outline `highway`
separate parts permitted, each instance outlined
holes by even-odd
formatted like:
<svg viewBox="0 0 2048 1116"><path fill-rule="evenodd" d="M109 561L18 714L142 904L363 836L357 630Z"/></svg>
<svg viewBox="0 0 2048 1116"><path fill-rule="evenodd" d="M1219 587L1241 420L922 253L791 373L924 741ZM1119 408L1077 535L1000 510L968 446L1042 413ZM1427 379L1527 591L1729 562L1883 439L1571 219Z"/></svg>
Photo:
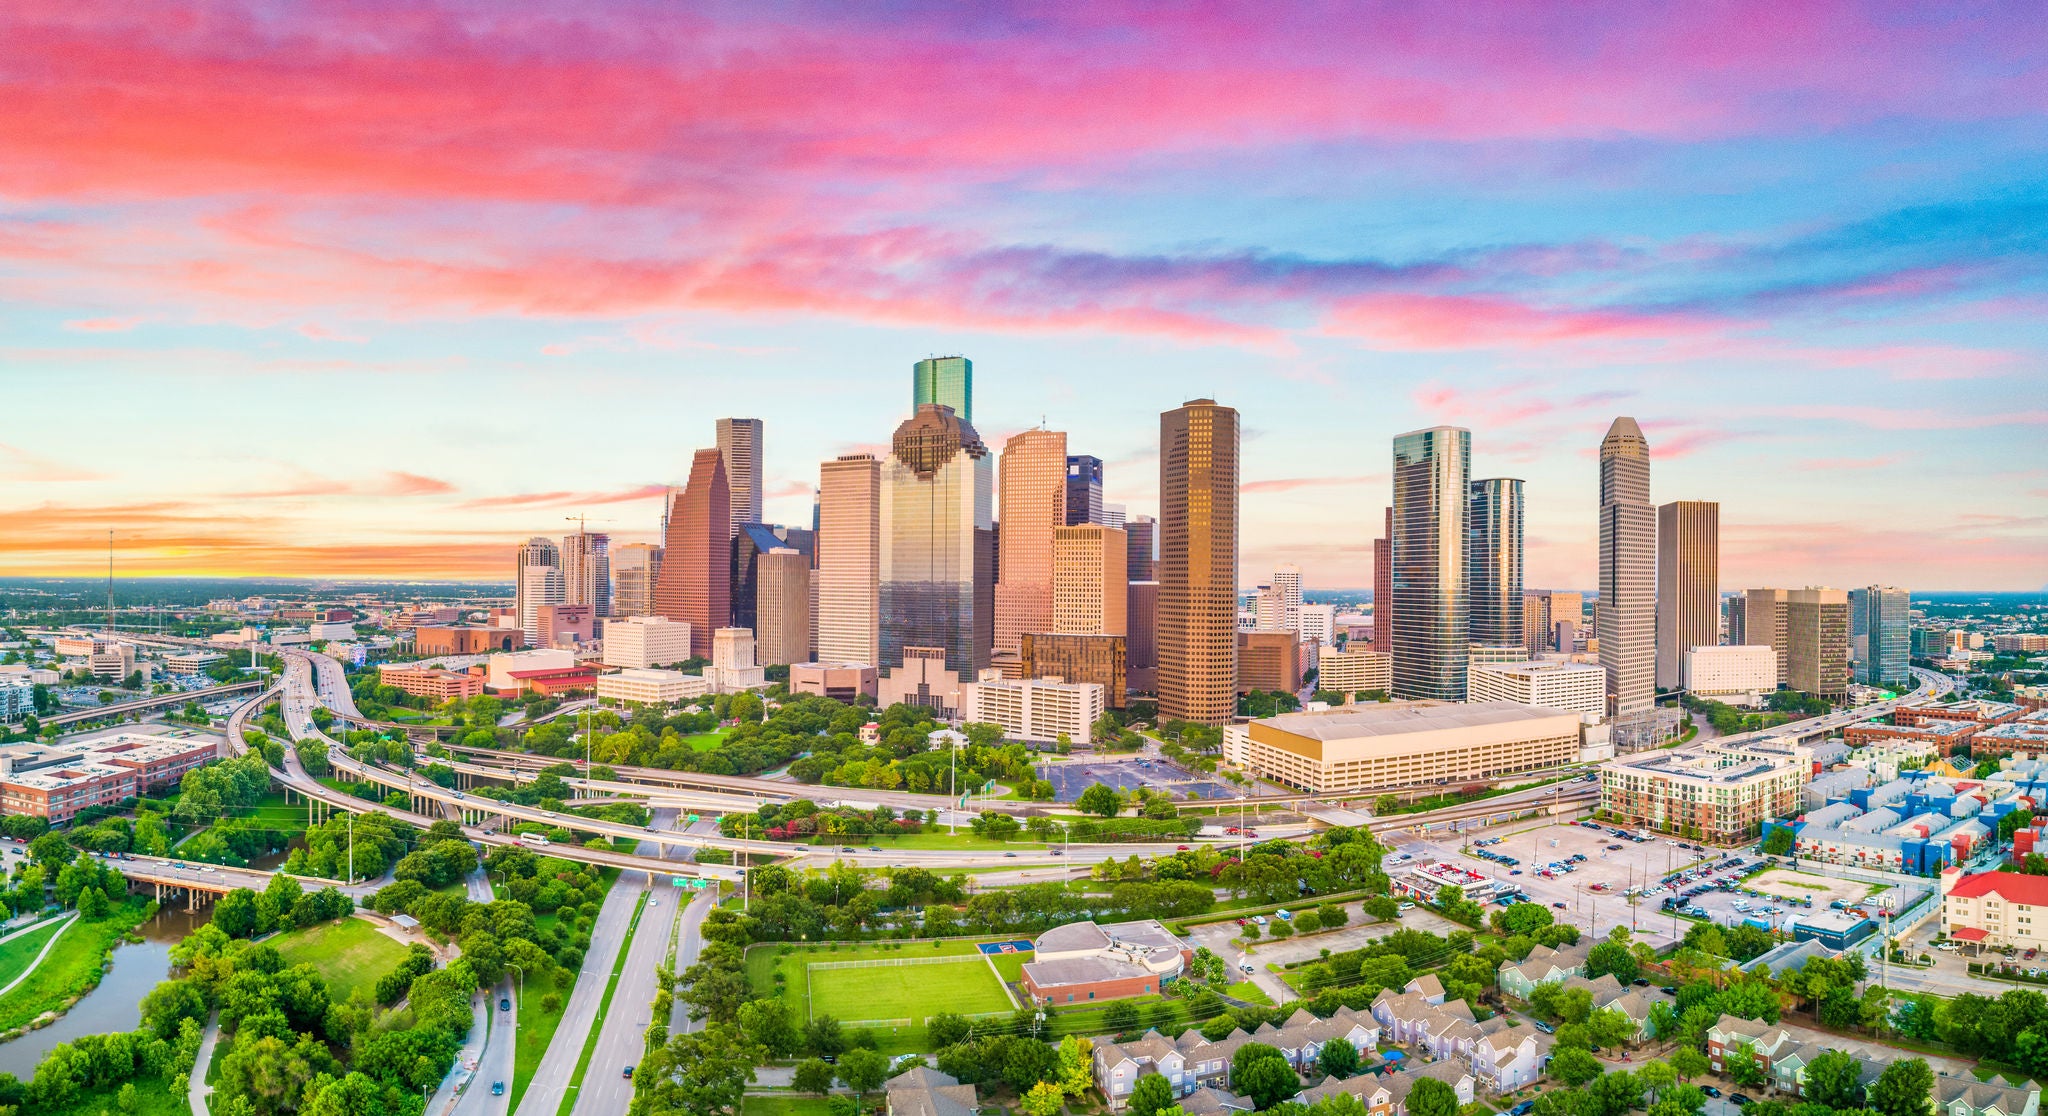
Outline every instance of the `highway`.
<svg viewBox="0 0 2048 1116"><path fill-rule="evenodd" d="M632 1082L622 1075L625 1066L638 1064L645 1047L645 1033L651 1021L651 1007L659 985L657 970L668 957L672 930L686 901L712 896L711 889L685 890L668 886L642 887L634 889L635 900L641 890L651 891L628 949L610 1007L600 1026L598 1042L577 1093L573 1112L578 1116L610 1116L627 1111L633 1094ZM629 886L624 876L617 887Z"/></svg>
<svg viewBox="0 0 2048 1116"><path fill-rule="evenodd" d="M40 723L46 726L61 726L113 717L117 719L131 712L148 712L167 707L181 707L190 702L202 702L212 699L263 687L263 681L251 680L180 693L160 695L40 718Z"/></svg>

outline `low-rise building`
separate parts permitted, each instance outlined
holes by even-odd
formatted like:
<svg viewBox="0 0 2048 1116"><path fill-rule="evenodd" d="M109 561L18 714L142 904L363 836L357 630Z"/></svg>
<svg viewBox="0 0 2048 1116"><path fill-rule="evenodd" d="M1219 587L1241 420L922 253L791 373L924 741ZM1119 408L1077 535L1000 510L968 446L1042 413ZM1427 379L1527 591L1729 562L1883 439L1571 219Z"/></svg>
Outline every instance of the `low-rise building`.
<svg viewBox="0 0 2048 1116"><path fill-rule="evenodd" d="M1035 1004L1084 1003L1160 993L1164 983L1180 976L1194 952L1155 919L1110 924L1072 923L1046 931L1034 944L1033 960L1022 966L1022 988Z"/></svg>
<svg viewBox="0 0 2048 1116"><path fill-rule="evenodd" d="M2048 878L2007 871L1995 871L1964 875L1960 868L1948 868L1941 875L1942 903L1940 927L1946 936L1976 950L2012 948L2025 949L2048 949Z"/></svg>
<svg viewBox="0 0 2048 1116"><path fill-rule="evenodd" d="M218 757L219 742L207 737L175 737L125 733L114 736L52 745L24 744L0 747L0 813L33 815L62 823L89 806L110 806L153 789L175 785L185 773Z"/></svg>
<svg viewBox="0 0 2048 1116"><path fill-rule="evenodd" d="M1045 633L1022 633L1017 678L1057 678L1072 683L1092 683L1102 686L1106 702L1113 708L1123 708L1128 690L1127 639L1126 635Z"/></svg>
<svg viewBox="0 0 2048 1116"><path fill-rule="evenodd" d="M1297 634L1293 631L1256 629L1237 633L1237 689L1240 694L1261 691L1293 694L1302 687Z"/></svg>
<svg viewBox="0 0 2048 1116"><path fill-rule="evenodd" d="M1685 653L1684 684L1686 689L1697 696L1747 705L1755 705L1777 688L1778 676L1777 653L1771 645L1704 645L1691 648Z"/></svg>
<svg viewBox="0 0 2048 1116"><path fill-rule="evenodd" d="M1558 660L1523 660L1514 662L1472 663L1468 677L1469 701L1501 701L1545 708L1565 710L1596 718L1605 716L1607 680L1606 670L1599 665Z"/></svg>
<svg viewBox="0 0 2048 1116"><path fill-rule="evenodd" d="M978 1116L978 1101L975 1086L960 1083L958 1079L928 1067L920 1066L885 1081L884 1087L886 1116Z"/></svg>
<svg viewBox="0 0 2048 1116"><path fill-rule="evenodd" d="M704 671L705 681L715 693L734 693L763 688L767 685L764 668L756 664L754 637L752 629L741 627L726 627L714 630L712 662Z"/></svg>
<svg viewBox="0 0 2048 1116"><path fill-rule="evenodd" d="M540 649L507 654L492 655L486 662L486 692L503 695L516 695L532 692L550 696L591 691L599 674L594 667L583 665L572 652L550 649Z"/></svg>
<svg viewBox="0 0 2048 1116"><path fill-rule="evenodd" d="M703 676L678 671L654 669L626 669L598 675L595 682L595 691L600 702L627 706L672 707L703 697L711 691Z"/></svg>
<svg viewBox="0 0 2048 1116"><path fill-rule="evenodd" d="M1254 1041L1280 1050L1296 1071L1313 1076L1323 1048L1334 1042L1348 1043L1359 1053L1362 1065L1373 1062L1382 1030L1378 1022L1365 1013L1342 1007L1325 1019L1299 1009L1281 1025L1264 1024L1254 1033L1236 1029L1223 1039L1211 1041L1192 1028L1173 1039L1151 1030L1132 1043L1098 1042L1092 1051L1095 1082L1114 1112L1123 1110L1139 1079L1156 1073L1166 1080L1187 1116L1218 1116L1225 1111L1249 1111L1252 1105L1229 1092L1232 1060L1237 1048ZM1377 1107L1368 1102L1368 1112L1381 1116L1400 1111L1390 1098ZM1350 1090L1355 1082L1380 1082L1371 1074L1333 1084ZM1470 1076L1466 1075L1462 1097L1471 1099ZM1312 1088L1302 1096L1320 1099Z"/></svg>
<svg viewBox="0 0 2048 1116"><path fill-rule="evenodd" d="M1523 961L1503 963L1496 976L1498 986L1502 992L1527 1001L1538 985L1560 983L1571 977L1583 976L1591 942L1583 944L1558 947L1536 946Z"/></svg>
<svg viewBox="0 0 2048 1116"><path fill-rule="evenodd" d="M1287 714L1226 727L1223 758L1261 777L1314 793L1356 790L1485 778L1564 765L1578 760L1582 721L1578 714L1497 701L1469 703L1410 701L1344 706L1321 711Z"/></svg>
<svg viewBox="0 0 2048 1116"><path fill-rule="evenodd" d="M379 667L379 681L409 694L441 701L472 698L484 694L486 678L482 673L457 672L411 664L384 664Z"/></svg>
<svg viewBox="0 0 2048 1116"><path fill-rule="evenodd" d="M978 680L965 688L965 703L962 716L965 721L998 725L1008 739L1031 741L1054 741L1065 735L1071 744L1092 744L1092 725L1105 713L1107 701L1103 687L1094 683L1070 683L1058 678L1005 679L999 670L983 670Z"/></svg>
<svg viewBox="0 0 2048 1116"><path fill-rule="evenodd" d="M814 694L851 704L863 694L872 700L877 694L877 669L869 664L833 662L808 662L791 665L789 686L791 694Z"/></svg>
<svg viewBox="0 0 2048 1116"><path fill-rule="evenodd" d="M1392 657L1391 653L1366 650L1353 643L1352 648L1342 651L1326 649L1320 653L1316 688L1353 695L1360 692L1392 693Z"/></svg>
<svg viewBox="0 0 2048 1116"><path fill-rule="evenodd" d="M222 654L208 651L189 650L168 653L164 658L164 664L167 672L187 674L200 672L225 658Z"/></svg>
<svg viewBox="0 0 2048 1116"><path fill-rule="evenodd" d="M526 647L525 633L519 628L450 625L446 626L422 624L414 629L414 650L419 657L426 658L441 655L469 655L493 652L514 652Z"/></svg>
<svg viewBox="0 0 2048 1116"><path fill-rule="evenodd" d="M944 648L907 646L903 649L901 665L891 669L879 679L877 704L884 708L899 703L914 705L930 709L939 720L957 720L964 705L964 685L959 674L946 668Z"/></svg>

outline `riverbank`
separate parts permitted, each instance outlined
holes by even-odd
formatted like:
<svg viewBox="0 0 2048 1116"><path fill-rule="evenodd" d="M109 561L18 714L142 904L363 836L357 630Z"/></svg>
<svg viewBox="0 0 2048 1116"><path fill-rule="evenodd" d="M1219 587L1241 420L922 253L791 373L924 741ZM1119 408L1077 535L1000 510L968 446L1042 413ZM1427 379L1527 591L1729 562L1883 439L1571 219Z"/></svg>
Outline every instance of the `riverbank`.
<svg viewBox="0 0 2048 1116"><path fill-rule="evenodd" d="M0 1043L18 1037L19 1033L54 1021L98 984L116 944L155 913L157 904L151 899L131 897L113 909L106 918L95 921L77 920L64 932L55 949L10 992L0 998Z"/></svg>

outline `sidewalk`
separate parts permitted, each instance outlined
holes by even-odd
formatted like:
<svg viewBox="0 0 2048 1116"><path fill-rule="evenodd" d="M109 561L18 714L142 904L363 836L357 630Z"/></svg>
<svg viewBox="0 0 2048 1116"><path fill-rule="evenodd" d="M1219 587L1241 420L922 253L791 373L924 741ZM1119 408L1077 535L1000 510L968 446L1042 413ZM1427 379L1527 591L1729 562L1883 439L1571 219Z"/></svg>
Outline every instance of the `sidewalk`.
<svg viewBox="0 0 2048 1116"><path fill-rule="evenodd" d="M206 1080L219 1035L218 1011L210 1014L204 1029L202 1041L188 1083L188 1102L192 1116L210 1116L207 1099L215 1090Z"/></svg>

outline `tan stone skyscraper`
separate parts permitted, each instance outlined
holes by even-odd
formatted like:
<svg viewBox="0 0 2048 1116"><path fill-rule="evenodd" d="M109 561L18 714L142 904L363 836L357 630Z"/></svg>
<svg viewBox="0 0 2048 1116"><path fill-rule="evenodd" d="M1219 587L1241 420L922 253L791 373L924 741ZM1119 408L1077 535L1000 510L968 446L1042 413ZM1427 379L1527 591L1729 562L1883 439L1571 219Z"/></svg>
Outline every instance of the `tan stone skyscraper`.
<svg viewBox="0 0 2048 1116"><path fill-rule="evenodd" d="M663 547L651 544L635 543L621 546L611 554L615 584L612 614L621 617L654 615L654 594L664 556Z"/></svg>
<svg viewBox="0 0 2048 1116"><path fill-rule="evenodd" d="M1057 527L1054 536L1052 627L1044 630L1065 634L1094 635L1126 635L1128 542L1124 530L1096 524Z"/></svg>
<svg viewBox="0 0 2048 1116"><path fill-rule="evenodd" d="M1237 677L1235 620L1238 531L1239 431L1237 411L1199 398L1161 415L1160 500L1161 559L1157 630L1159 716L1217 726L1234 716Z"/></svg>
<svg viewBox="0 0 2048 1116"><path fill-rule="evenodd" d="M816 538L817 660L879 665L880 619L879 594L880 558L880 462L873 454L851 454L821 464Z"/></svg>
<svg viewBox="0 0 2048 1116"><path fill-rule="evenodd" d="M1776 652L1777 666L1776 685L1785 685L1789 676L1788 667L1787 606L1788 590L1765 588L1746 590L1742 612L1742 645L1769 646Z"/></svg>
<svg viewBox="0 0 2048 1116"><path fill-rule="evenodd" d="M1684 684L1683 671L1686 653L1696 646L1715 646L1719 641L1718 532L1719 504L1705 501L1674 501L1658 507L1657 646L1656 684L1660 690L1678 689Z"/></svg>
<svg viewBox="0 0 2048 1116"><path fill-rule="evenodd" d="M692 656L710 656L714 632L730 623L731 564L730 493L720 452L713 448L696 451L686 489L676 497L670 512L661 574L656 586L655 601L657 614L691 625Z"/></svg>
<svg viewBox="0 0 2048 1116"><path fill-rule="evenodd" d="M1023 632L1052 632L1054 532L1065 524L1067 481L1066 434L1061 432L1030 428L1010 438L1003 448L998 469L1000 544L998 551L1000 569L995 589L994 652L1018 652Z"/></svg>
<svg viewBox="0 0 2048 1116"><path fill-rule="evenodd" d="M1656 566L1657 513L1650 501L1650 457L1646 438L1632 417L1615 418L1599 448L1599 597L1594 610L1600 662L1607 672L1610 713L1621 716L1655 708Z"/></svg>
<svg viewBox="0 0 2048 1116"><path fill-rule="evenodd" d="M774 548L759 558L756 612L756 653L758 666L775 666L810 661L811 621L810 617L811 573L809 558L795 548Z"/></svg>

